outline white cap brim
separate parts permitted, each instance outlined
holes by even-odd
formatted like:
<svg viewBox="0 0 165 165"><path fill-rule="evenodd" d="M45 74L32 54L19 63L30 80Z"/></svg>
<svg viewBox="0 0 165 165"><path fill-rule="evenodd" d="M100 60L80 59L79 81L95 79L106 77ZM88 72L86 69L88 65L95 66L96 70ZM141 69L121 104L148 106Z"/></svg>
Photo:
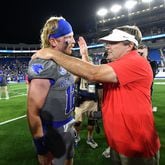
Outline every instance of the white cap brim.
<svg viewBox="0 0 165 165"><path fill-rule="evenodd" d="M132 35L127 33L128 32L121 31L123 30L114 29L111 34L108 35L99 39L99 40L106 41L118 42L119 41L126 41L127 40L134 43L137 47L138 45L138 41L134 38L136 37Z"/></svg>

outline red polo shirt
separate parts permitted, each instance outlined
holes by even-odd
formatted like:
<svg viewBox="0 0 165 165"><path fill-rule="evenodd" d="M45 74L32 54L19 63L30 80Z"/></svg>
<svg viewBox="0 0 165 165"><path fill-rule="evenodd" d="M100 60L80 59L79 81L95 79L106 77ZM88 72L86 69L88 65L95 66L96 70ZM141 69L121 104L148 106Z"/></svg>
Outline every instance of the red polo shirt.
<svg viewBox="0 0 165 165"><path fill-rule="evenodd" d="M102 108L103 120L105 132L109 146L121 154L123 154L129 157L150 157L154 156L160 147L160 141L155 129L151 102L150 93L150 89L153 78L152 75L152 71L150 65L147 60L142 57L138 55L136 51L133 51L121 57L119 60L107 64L112 67L116 74L118 79L118 83L104 83L104 96Z"/></svg>

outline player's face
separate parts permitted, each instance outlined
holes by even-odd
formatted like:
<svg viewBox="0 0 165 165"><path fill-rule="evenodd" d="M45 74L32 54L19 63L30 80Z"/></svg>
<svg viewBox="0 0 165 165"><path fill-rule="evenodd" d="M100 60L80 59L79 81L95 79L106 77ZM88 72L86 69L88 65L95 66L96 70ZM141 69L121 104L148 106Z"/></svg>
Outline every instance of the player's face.
<svg viewBox="0 0 165 165"><path fill-rule="evenodd" d="M107 52L108 54L107 59L111 61L114 61L118 59L128 52L129 48L128 50L128 45L125 45L121 42L107 42L106 45Z"/></svg>
<svg viewBox="0 0 165 165"><path fill-rule="evenodd" d="M56 47L59 51L63 51L62 52L67 54L70 55L72 54L72 48L73 48L75 44L75 40L73 36L73 33L70 33L70 34L63 36L57 39L57 47Z"/></svg>

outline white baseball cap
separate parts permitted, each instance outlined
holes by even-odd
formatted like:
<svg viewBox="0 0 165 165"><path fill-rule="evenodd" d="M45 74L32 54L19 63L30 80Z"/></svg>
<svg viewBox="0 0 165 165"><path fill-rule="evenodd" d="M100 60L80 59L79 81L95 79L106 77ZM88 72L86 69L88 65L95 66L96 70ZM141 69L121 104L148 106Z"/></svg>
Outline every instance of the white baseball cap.
<svg viewBox="0 0 165 165"><path fill-rule="evenodd" d="M137 47L138 46L138 42L135 38L135 36L128 33L124 31L118 29L114 29L111 34L108 35L104 37L99 39L99 40L106 41L118 42L119 41L126 41L127 40L134 43Z"/></svg>

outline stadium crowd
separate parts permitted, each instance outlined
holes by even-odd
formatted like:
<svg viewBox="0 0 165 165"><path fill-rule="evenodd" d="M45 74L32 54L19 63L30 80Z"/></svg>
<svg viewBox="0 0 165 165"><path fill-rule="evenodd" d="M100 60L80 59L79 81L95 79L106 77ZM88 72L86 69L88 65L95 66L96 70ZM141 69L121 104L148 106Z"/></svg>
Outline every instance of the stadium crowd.
<svg viewBox="0 0 165 165"><path fill-rule="evenodd" d="M0 60L0 70L2 70L6 76L8 82L12 81L21 82L25 80L25 78L27 70L29 59L30 58L4 58Z"/></svg>

